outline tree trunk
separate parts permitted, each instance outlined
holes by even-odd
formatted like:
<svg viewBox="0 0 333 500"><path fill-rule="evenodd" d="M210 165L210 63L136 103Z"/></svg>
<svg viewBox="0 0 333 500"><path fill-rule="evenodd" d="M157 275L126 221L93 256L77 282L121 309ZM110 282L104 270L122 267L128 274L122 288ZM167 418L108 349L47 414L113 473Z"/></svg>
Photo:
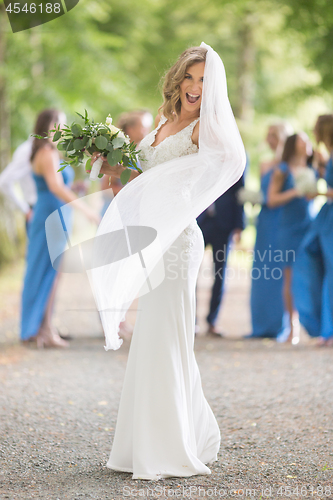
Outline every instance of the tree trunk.
<svg viewBox="0 0 333 500"><path fill-rule="evenodd" d="M6 52L7 32L10 28L5 10L5 6L2 2L0 5L0 173L10 161L11 152L10 141L11 137L10 130L10 106L8 94L8 76L6 70ZM5 197L1 196L0 199L0 266L14 258L17 254L16 249L18 241L18 236L14 213Z"/></svg>
<svg viewBox="0 0 333 500"><path fill-rule="evenodd" d="M245 13L239 31L240 49L238 79L238 102L236 108L236 116L245 121L249 121L253 118L254 110L254 99L255 79L254 75L255 71L255 59L256 51L254 37L254 32L256 21L256 17L251 13Z"/></svg>
<svg viewBox="0 0 333 500"><path fill-rule="evenodd" d="M9 24L5 10L5 6L2 2L0 5L0 173L8 163L10 158L10 116L9 101L7 93L7 79L5 62L6 64L6 47L7 37L6 30L10 29Z"/></svg>

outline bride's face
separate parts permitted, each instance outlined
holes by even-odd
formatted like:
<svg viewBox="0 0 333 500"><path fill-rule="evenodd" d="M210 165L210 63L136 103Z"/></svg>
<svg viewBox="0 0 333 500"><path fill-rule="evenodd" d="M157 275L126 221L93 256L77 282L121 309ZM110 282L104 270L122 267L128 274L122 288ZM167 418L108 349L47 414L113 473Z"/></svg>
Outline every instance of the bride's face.
<svg viewBox="0 0 333 500"><path fill-rule="evenodd" d="M192 112L199 111L201 103L202 92L203 84L203 80L205 64L204 62L193 64L193 65L187 68L183 82L180 85L180 93L181 107L187 111Z"/></svg>

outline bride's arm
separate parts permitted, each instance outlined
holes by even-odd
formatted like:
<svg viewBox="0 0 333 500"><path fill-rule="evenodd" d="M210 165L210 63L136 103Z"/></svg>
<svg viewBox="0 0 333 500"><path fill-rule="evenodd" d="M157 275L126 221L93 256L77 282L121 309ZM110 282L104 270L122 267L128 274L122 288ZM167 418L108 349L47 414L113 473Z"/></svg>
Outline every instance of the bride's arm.
<svg viewBox="0 0 333 500"><path fill-rule="evenodd" d="M114 166L110 166L106 159L103 159L103 163L101 168L100 173L109 176L113 176L119 178L120 178L121 173L127 168L122 165L118 163L118 164ZM129 181L130 181L137 177L137 176L141 174L136 170L131 170L131 175L129 179ZM101 156L99 153L94 153L91 158L91 165L95 162L98 157Z"/></svg>
<svg viewBox="0 0 333 500"><path fill-rule="evenodd" d="M122 172L128 168L120 164L118 164L115 166L111 167L108 163L107 161L103 161L102 167L101 168L100 173L109 176L113 176L119 178ZM141 174L136 170L132 169L131 174L129 180L130 181L137 177L137 176Z"/></svg>

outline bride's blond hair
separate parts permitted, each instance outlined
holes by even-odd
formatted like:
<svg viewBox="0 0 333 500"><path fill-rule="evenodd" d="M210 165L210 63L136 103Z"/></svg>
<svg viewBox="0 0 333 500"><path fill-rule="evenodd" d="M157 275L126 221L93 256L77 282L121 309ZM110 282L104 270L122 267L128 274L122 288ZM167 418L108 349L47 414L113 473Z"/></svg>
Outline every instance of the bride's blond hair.
<svg viewBox="0 0 333 500"><path fill-rule="evenodd" d="M164 101L159 109L159 113L164 115L168 120L172 121L175 119L175 115L179 115L181 107L180 94L180 85L183 81L188 68L194 64L204 62L206 61L207 48L199 47L191 47L183 52L177 61L168 71L165 76L162 91Z"/></svg>

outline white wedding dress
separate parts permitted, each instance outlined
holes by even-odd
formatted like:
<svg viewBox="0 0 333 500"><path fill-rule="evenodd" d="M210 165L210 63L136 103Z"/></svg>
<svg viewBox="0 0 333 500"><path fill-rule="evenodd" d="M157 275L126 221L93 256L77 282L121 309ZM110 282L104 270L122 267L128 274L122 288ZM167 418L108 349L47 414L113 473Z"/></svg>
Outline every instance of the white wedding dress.
<svg viewBox="0 0 333 500"><path fill-rule="evenodd" d="M210 470L205 464L216 460L220 444L220 432L215 418L204 396L199 372L193 351L194 343L196 298L195 293L196 281L204 250L203 236L197 224L195 220L180 235L164 255L165 279L160 285L149 293L139 298L137 319L131 343L112 450L107 465L111 469L133 473L133 479L155 480L175 476L183 477L201 474L210 474ZM167 120L162 116L158 127L139 144L141 165L143 172L167 160L198 152L197 146L193 144L191 139L196 120L175 135L168 137L155 147L152 147L157 131Z"/></svg>

